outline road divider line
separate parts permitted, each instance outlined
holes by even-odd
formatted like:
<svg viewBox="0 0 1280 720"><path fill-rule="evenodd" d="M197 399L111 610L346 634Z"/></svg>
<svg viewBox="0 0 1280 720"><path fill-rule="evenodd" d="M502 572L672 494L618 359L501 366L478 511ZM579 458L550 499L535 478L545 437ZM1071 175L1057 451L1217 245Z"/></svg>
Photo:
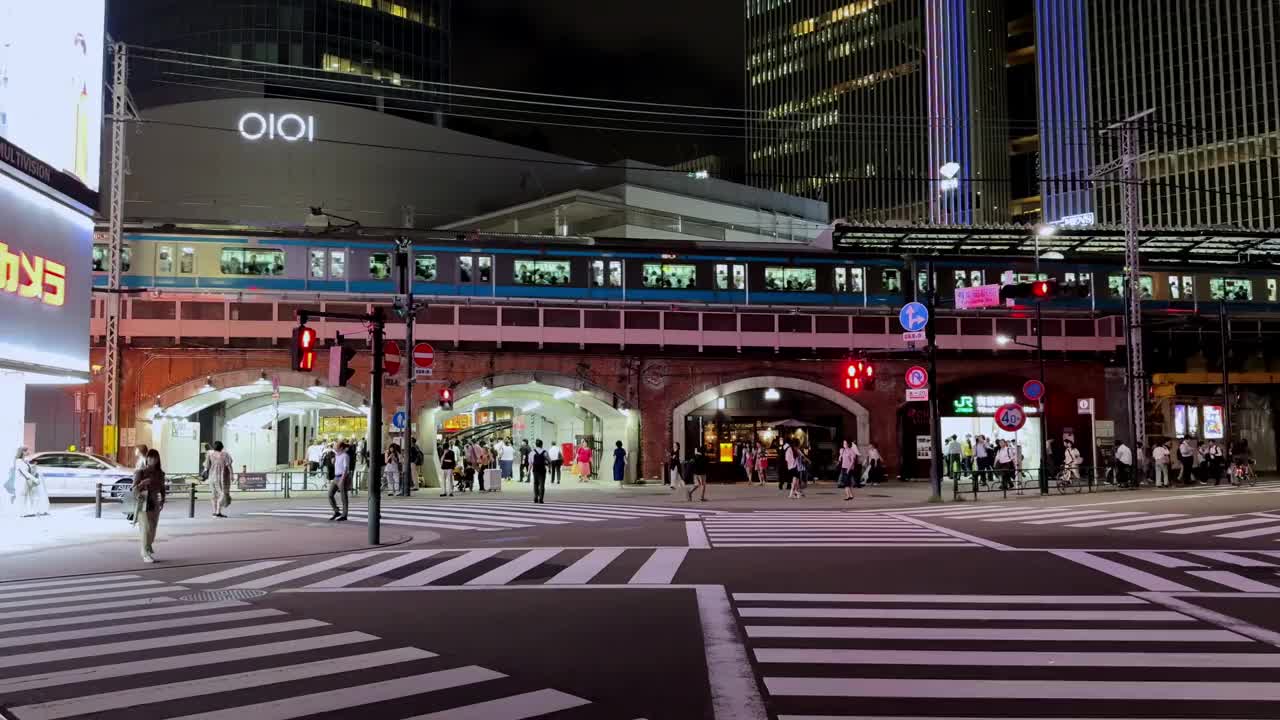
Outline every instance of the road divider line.
<svg viewBox="0 0 1280 720"><path fill-rule="evenodd" d="M49 598L60 595L70 595L92 593L103 591L162 585L163 581L139 579L87 587L61 587L49 589L35 589L20 591L5 592L0 587L0 602L5 602L22 598L27 598L26 603L37 602L42 602L44 598Z"/></svg>
<svg viewBox="0 0 1280 720"><path fill-rule="evenodd" d="M120 620L132 618L148 618L160 616L200 612L240 607L247 607L247 603L235 599L202 603L162 604L158 606L150 602L143 608L138 608L136 603L131 604L135 609L86 615L82 614L67 618L47 619L0 624L0 633L92 623L96 622ZM177 603L172 599L164 598L166 603Z"/></svg>
<svg viewBox="0 0 1280 720"><path fill-rule="evenodd" d="M284 612L268 608L248 610L212 615L206 615L128 624L100 625L76 630L60 631L33 635L15 636L0 638L0 648L79 640L152 631L232 622L282 616Z"/></svg>
<svg viewBox="0 0 1280 720"><path fill-rule="evenodd" d="M9 621L21 618L30 618L34 617L43 619L53 616L92 612L116 608L135 608L139 606L138 600L128 599L101 603L93 603L60 607L33 607L25 612L19 611L13 611L5 613L5 620ZM148 607L160 604L177 602L176 598L166 597L154 597L147 599L146 603Z"/></svg>
<svg viewBox="0 0 1280 720"><path fill-rule="evenodd" d="M1102 573L1121 579L1144 590L1157 591L1192 592L1193 588L1161 577L1084 551L1070 550L1053 550L1053 554Z"/></svg>
<svg viewBox="0 0 1280 720"><path fill-rule="evenodd" d="M107 583L135 579L139 579L138 575L126 574L128 575L101 575L84 577L66 578L29 582L4 583L0 585L0 591L51 587L69 585L86 585L98 583Z"/></svg>
<svg viewBox="0 0 1280 720"><path fill-rule="evenodd" d="M1093 519L1100 519L1104 517L1114 517L1117 515L1125 515L1131 517L1134 515L1140 515L1143 513L1116 513L1108 511L1088 511L1086 512L1074 512L1063 515L1050 518L1031 521L1024 523L1030 525L1039 525L1062 524L1068 522L1074 522Z"/></svg>
<svg viewBox="0 0 1280 720"><path fill-rule="evenodd" d="M571 709L589 704L587 700L553 689L544 689L504 698L487 701L413 717L407 720L525 720Z"/></svg>
<svg viewBox="0 0 1280 720"><path fill-rule="evenodd" d="M738 632L737 623L727 592L722 586L697 586L696 594L706 662L712 697L713 715L716 720L767 720L768 714L759 690L747 650Z"/></svg>
<svg viewBox="0 0 1280 720"><path fill-rule="evenodd" d="M1269 535L1280 534L1280 525L1274 525L1274 526L1220 535L1220 537L1234 539L1245 539Z"/></svg>

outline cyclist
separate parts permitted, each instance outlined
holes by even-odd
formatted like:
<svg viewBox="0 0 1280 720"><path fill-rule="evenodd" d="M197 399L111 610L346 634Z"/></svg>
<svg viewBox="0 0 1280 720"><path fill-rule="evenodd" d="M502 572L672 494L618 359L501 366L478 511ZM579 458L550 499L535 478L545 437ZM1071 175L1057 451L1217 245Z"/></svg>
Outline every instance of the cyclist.
<svg viewBox="0 0 1280 720"><path fill-rule="evenodd" d="M1064 440L1064 444L1062 468L1060 476L1060 481L1068 485L1080 479L1079 468L1082 463L1082 457L1079 451L1071 440Z"/></svg>
<svg viewBox="0 0 1280 720"><path fill-rule="evenodd" d="M1242 438L1231 445L1232 466L1230 470L1230 482L1237 485L1243 484L1252 472L1253 458L1247 440Z"/></svg>

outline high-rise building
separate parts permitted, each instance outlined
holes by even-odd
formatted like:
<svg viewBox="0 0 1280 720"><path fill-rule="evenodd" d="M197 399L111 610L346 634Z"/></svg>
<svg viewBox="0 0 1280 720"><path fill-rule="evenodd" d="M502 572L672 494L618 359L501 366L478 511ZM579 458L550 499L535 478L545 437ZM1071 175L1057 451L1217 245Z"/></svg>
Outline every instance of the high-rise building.
<svg viewBox="0 0 1280 720"><path fill-rule="evenodd" d="M129 0L114 3L110 25L115 38L141 47L137 54L154 60L138 62L132 70L131 90L143 105L232 93L304 97L403 108L429 108L432 97L424 98L416 81L449 82L450 71L451 0ZM149 47L189 54L152 53Z"/></svg>
<svg viewBox="0 0 1280 720"><path fill-rule="evenodd" d="M899 220L962 224L1006 221L1009 217L1005 2L995 0L748 0L746 11L746 96L751 115L747 153L748 182L788 192L827 200L834 216L860 220Z"/></svg>

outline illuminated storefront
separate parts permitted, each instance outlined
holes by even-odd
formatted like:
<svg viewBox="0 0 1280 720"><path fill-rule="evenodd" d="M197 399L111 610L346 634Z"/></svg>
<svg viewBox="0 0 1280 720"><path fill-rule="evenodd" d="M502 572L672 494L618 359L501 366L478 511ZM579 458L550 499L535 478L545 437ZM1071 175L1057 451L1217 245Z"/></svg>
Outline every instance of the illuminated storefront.
<svg viewBox="0 0 1280 720"><path fill-rule="evenodd" d="M1040 463L1040 428L1042 420L1037 405L1029 402L1018 393L995 390L976 390L971 392L959 392L943 396L941 430L943 440L955 435L962 443L966 437L986 436L993 444L998 440L1013 440L1020 446L1022 454L1022 468L1038 468ZM1022 405L1027 417L1025 425L1016 432L1007 432L997 427L994 418L996 410L1003 405L1016 403Z"/></svg>

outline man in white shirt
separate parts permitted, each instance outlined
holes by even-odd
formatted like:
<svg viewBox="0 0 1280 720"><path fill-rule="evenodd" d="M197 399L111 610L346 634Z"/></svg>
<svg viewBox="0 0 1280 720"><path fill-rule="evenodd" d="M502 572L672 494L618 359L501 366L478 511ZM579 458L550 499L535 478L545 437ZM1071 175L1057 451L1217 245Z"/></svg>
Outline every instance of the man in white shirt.
<svg viewBox="0 0 1280 720"><path fill-rule="evenodd" d="M338 442L334 463L334 477L331 483L328 496L333 512L332 521L347 521L351 470L350 465L350 455L346 452L347 448L346 442ZM338 505L335 501L335 494L341 494L341 512Z"/></svg>
<svg viewBox="0 0 1280 720"><path fill-rule="evenodd" d="M1185 437L1180 443L1178 452L1181 465L1181 473L1180 478L1183 485L1190 485L1192 482L1192 476L1194 464L1195 451L1189 439Z"/></svg>
<svg viewBox="0 0 1280 720"><path fill-rule="evenodd" d="M546 453L549 469L549 482L556 484L560 484L560 475L563 462L561 455L561 448L559 444L553 441L546 447Z"/></svg>
<svg viewBox="0 0 1280 720"><path fill-rule="evenodd" d="M1169 464L1170 452L1165 443L1159 443L1152 449L1152 459L1154 464L1155 480L1156 487L1169 487Z"/></svg>
<svg viewBox="0 0 1280 720"><path fill-rule="evenodd" d="M318 442L308 447L306 455L306 460L308 464L308 471L313 474L320 470L320 464L324 451L324 445Z"/></svg>
<svg viewBox="0 0 1280 720"><path fill-rule="evenodd" d="M1133 475L1133 461L1132 452L1126 444L1122 442L1116 447L1114 455L1116 463L1117 479L1117 484L1121 487L1127 487L1132 483Z"/></svg>

